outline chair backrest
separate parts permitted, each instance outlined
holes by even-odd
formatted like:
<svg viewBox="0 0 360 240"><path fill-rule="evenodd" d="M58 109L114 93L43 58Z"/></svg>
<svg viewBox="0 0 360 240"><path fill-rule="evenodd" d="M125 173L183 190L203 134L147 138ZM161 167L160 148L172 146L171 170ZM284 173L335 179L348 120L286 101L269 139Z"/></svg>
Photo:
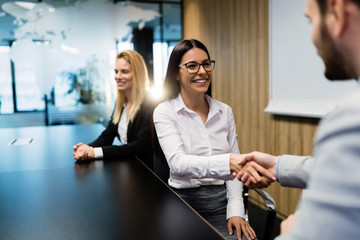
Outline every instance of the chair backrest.
<svg viewBox="0 0 360 240"><path fill-rule="evenodd" d="M164 182L167 184L168 184L169 175L170 171L168 164L163 153L154 153L154 158L153 156L154 161L153 166L153 170L158 177Z"/></svg>

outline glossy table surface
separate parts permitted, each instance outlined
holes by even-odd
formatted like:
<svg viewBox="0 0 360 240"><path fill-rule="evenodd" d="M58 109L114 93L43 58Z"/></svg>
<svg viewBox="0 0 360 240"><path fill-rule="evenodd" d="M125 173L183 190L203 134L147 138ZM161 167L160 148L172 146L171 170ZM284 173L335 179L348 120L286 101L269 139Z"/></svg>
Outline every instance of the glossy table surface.
<svg viewBox="0 0 360 240"><path fill-rule="evenodd" d="M29 130L23 129L7 129L7 137L14 133L22 135L32 134L33 130L39 133L32 143L24 146L6 146L8 140L3 140L4 129L0 129L1 140L0 179L0 229L1 239L155 239L159 240L196 239L224 239L195 212L182 201L178 196L138 159L125 159L109 161L97 161L78 163L73 161L71 146L79 141L89 142L99 135L104 128L100 125L85 125L83 126L66 126L48 127L44 129L34 128ZM56 133L57 137L49 136Z"/></svg>
<svg viewBox="0 0 360 240"><path fill-rule="evenodd" d="M66 125L43 127L6 128L0 128L0 172L32 170L39 169L45 169L61 167L74 167L74 160L72 152L72 146L80 142L88 143L96 139L101 133L105 129L103 125L99 124L92 124L88 125ZM26 138L31 138L32 140L30 144L22 145L8 145L16 139L24 139Z"/></svg>

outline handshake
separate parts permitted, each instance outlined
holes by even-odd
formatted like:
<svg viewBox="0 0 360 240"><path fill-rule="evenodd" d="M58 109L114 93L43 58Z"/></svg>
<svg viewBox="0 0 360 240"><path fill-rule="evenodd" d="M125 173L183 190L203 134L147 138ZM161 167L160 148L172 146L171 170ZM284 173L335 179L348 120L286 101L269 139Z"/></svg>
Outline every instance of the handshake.
<svg viewBox="0 0 360 240"><path fill-rule="evenodd" d="M272 182L276 181L276 168L278 157L269 154L258 152L254 152L247 154L231 154L230 159L230 169L233 176L244 183L244 185L250 188L263 188L269 186Z"/></svg>

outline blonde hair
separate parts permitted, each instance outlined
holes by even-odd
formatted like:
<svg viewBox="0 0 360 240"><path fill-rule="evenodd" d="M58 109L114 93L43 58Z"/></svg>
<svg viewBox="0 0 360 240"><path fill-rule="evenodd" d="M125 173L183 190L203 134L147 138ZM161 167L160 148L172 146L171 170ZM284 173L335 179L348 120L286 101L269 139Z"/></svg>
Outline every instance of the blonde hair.
<svg viewBox="0 0 360 240"><path fill-rule="evenodd" d="M116 60L122 58L124 59L131 65L133 73L132 86L131 95L132 93L132 103L127 119L127 123L133 120L135 116L139 110L141 103L145 95L146 87L149 81L147 68L144 61L143 57L137 52L133 50L126 50L117 54ZM121 111L126 100L125 95L123 91L117 90L117 97L116 106L112 117L112 121L114 124L118 124L120 120Z"/></svg>

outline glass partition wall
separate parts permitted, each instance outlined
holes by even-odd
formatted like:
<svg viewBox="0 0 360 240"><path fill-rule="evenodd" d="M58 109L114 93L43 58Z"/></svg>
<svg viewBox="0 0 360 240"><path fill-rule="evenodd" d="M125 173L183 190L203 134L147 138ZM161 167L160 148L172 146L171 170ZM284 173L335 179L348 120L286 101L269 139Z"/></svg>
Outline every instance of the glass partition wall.
<svg viewBox="0 0 360 240"><path fill-rule="evenodd" d="M160 96L168 59L171 51L175 44L182 39L181 1L119 1L97 0L76 0L10 1L0 0L0 116L25 112L46 112L47 124L85 123L101 121L110 115L115 102L115 84L113 71L116 53L125 49L135 49L143 56L148 67L151 84L149 88L155 98Z"/></svg>

